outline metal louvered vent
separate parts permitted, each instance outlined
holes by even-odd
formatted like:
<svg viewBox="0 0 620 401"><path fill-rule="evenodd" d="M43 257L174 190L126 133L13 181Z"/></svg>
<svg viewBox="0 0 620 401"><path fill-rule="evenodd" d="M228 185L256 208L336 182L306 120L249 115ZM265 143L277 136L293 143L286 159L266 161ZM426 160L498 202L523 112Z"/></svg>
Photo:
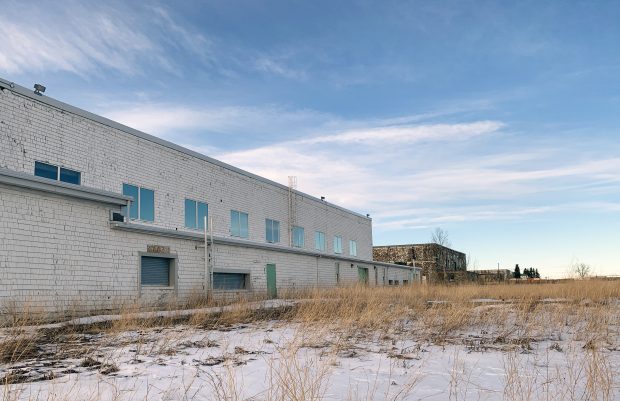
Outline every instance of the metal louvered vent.
<svg viewBox="0 0 620 401"><path fill-rule="evenodd" d="M170 286L170 277L171 261L172 259L168 258L145 256L141 256L141 285L146 286Z"/></svg>

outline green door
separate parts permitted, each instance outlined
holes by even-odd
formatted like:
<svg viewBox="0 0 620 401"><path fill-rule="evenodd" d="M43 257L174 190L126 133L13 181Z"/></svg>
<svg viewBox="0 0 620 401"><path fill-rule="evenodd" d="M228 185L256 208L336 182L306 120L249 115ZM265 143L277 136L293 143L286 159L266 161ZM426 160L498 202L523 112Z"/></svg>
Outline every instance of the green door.
<svg viewBox="0 0 620 401"><path fill-rule="evenodd" d="M277 298L276 273L276 264L267 264L266 267L267 287L267 291L269 298Z"/></svg>
<svg viewBox="0 0 620 401"><path fill-rule="evenodd" d="M368 284L368 270L367 268L359 267L358 265L358 277L359 283L366 285Z"/></svg>

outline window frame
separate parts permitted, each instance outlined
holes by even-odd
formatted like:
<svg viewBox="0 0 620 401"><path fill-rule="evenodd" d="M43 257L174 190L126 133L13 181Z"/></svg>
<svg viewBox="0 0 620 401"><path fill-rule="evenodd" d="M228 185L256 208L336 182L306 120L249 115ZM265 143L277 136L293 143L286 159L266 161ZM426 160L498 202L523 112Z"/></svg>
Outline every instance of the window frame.
<svg viewBox="0 0 620 401"><path fill-rule="evenodd" d="M203 231L208 228L209 224L208 220L209 214L209 204L205 202L198 201L190 198L185 198L184 203L184 226L189 229ZM188 220L187 215L188 207L188 202L193 202L194 216L194 226L188 226ZM204 218L201 218L199 211L202 204L206 209L206 213L203 217L207 217L206 226L205 225Z"/></svg>
<svg viewBox="0 0 620 401"><path fill-rule="evenodd" d="M231 219L230 222L230 234L232 237L243 238L249 238L249 213L237 210L231 209L230 214ZM237 227L236 227L238 231L235 234L234 227L233 221L234 223L234 213L238 214L237 215ZM246 224L245 231L245 235L244 235L242 224L242 216L245 215Z"/></svg>
<svg viewBox="0 0 620 401"><path fill-rule="evenodd" d="M268 243L280 243L281 236L280 233L280 221L273 219L265 218L265 241ZM274 234L278 233L277 234L277 238L274 238ZM275 226L277 226L277 230L273 230ZM271 241L270 237L271 235Z"/></svg>
<svg viewBox="0 0 620 401"><path fill-rule="evenodd" d="M353 256L357 257L357 241L355 240L349 240L349 256Z"/></svg>
<svg viewBox="0 0 620 401"><path fill-rule="evenodd" d="M134 196L131 194L125 194L125 186L132 187L137 189L137 200L132 201L129 207L125 208L126 212L126 215L130 220L155 223L155 190L137 185L124 182L122 184L122 189L121 194L128 196ZM147 219L143 217L143 205L142 199L143 195L143 191L150 191L153 195L153 201L152 220ZM137 217L131 217L132 207L135 203L137 211Z"/></svg>
<svg viewBox="0 0 620 401"><path fill-rule="evenodd" d="M213 280L212 287L214 291L221 291L219 292L228 291L238 292L241 291L247 291L251 289L251 275L250 271L233 269L229 270L224 270L216 269L213 273ZM219 288L215 286L215 275L221 275L223 274L243 275L244 276L243 288Z"/></svg>
<svg viewBox="0 0 620 401"><path fill-rule="evenodd" d="M319 231L315 231L315 250L319 250L320 251L325 252L327 247L326 242L326 237L324 232Z"/></svg>
<svg viewBox="0 0 620 401"><path fill-rule="evenodd" d="M291 234L292 238L291 245L296 248L304 248L305 246L305 231L304 227L293 225L291 230ZM301 243L297 243L298 235L301 240ZM301 236L299 236L299 233L301 233Z"/></svg>
<svg viewBox="0 0 620 401"><path fill-rule="evenodd" d="M37 177L44 178L61 182L74 185L81 185L82 181L82 172L77 170L70 169L59 165L56 165L38 160L35 160L34 166L34 170L33 174ZM36 174L37 170L37 165L41 165L49 167L53 167L55 170L55 176L54 178ZM63 171L77 174L78 179L77 183L61 179Z"/></svg>
<svg viewBox="0 0 620 401"><path fill-rule="evenodd" d="M343 254L342 243L342 236L338 235L334 235L334 239L333 243L334 247L334 254L339 254L339 255Z"/></svg>

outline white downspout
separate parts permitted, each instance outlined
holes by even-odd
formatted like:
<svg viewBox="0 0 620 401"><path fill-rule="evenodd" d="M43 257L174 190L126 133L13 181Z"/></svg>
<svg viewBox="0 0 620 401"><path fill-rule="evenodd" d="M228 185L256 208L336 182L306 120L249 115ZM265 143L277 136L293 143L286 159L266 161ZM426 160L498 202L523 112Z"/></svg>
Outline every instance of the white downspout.
<svg viewBox="0 0 620 401"><path fill-rule="evenodd" d="M214 262L215 258L214 251L213 226L213 217L210 217L209 226L208 224L209 229L210 239L210 252L211 256L210 261L211 261L210 265L209 274L209 288L212 294L213 290L213 278ZM205 219L206 221L206 216Z"/></svg>
<svg viewBox="0 0 620 401"><path fill-rule="evenodd" d="M209 250L208 246L207 221L207 216L204 216L204 226L203 224L204 232L204 257L205 261L204 270L204 283L203 288L204 286L205 293L208 293L209 283Z"/></svg>

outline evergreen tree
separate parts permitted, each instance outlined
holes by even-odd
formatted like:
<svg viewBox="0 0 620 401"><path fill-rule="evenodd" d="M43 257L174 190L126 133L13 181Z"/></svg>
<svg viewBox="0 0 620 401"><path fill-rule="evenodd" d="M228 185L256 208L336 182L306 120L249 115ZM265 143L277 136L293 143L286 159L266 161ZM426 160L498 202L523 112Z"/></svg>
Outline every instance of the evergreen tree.
<svg viewBox="0 0 620 401"><path fill-rule="evenodd" d="M535 278L540 278L540 275L537 268L535 270Z"/></svg>
<svg viewBox="0 0 620 401"><path fill-rule="evenodd" d="M518 264L516 264L513 275L514 275L514 278L519 279L521 278L521 273L520 268Z"/></svg>

